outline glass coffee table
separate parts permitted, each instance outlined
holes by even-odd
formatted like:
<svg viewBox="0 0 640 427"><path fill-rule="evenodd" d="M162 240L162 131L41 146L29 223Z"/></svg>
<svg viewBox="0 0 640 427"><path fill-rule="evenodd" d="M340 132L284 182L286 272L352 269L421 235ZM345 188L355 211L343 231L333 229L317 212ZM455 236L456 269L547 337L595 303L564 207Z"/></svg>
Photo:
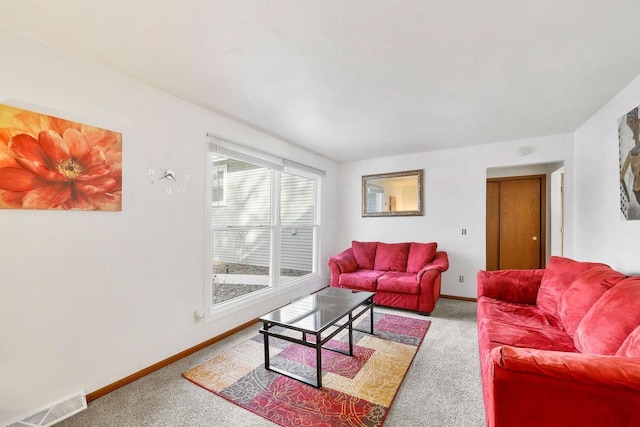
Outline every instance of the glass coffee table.
<svg viewBox="0 0 640 427"><path fill-rule="evenodd" d="M322 361L321 352L322 348L353 356L353 330L373 334L373 298L374 292L355 291L339 288L330 287L308 296L300 299L260 317L263 327L259 331L264 337L265 369L273 371L308 384L318 388L322 388ZM269 338L277 338L316 349L316 378L310 378L295 374L274 366L270 366L269 343ZM348 329L348 351L328 347L324 345L344 329ZM370 313L371 319L369 330L355 329L352 322L368 312ZM302 333L300 338L285 335L288 329ZM270 329L275 326L284 327L284 332L277 332Z"/></svg>

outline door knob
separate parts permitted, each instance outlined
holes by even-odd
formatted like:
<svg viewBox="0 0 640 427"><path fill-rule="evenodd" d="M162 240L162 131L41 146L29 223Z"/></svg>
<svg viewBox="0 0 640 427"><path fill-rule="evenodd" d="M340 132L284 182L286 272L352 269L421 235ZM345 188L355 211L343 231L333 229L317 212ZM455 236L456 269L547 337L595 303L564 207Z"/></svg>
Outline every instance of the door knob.
<svg viewBox="0 0 640 427"><path fill-rule="evenodd" d="M537 236L533 236L532 239L532 240L536 241L537 240Z"/></svg>

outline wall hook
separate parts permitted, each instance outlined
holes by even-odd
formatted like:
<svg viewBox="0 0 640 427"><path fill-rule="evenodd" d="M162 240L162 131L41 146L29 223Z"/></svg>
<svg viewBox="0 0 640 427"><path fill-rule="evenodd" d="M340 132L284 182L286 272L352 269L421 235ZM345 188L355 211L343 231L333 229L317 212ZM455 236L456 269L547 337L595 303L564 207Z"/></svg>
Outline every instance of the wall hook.
<svg viewBox="0 0 640 427"><path fill-rule="evenodd" d="M176 179L175 174L173 170L166 170L164 176L163 176L159 179L170 179L176 181Z"/></svg>

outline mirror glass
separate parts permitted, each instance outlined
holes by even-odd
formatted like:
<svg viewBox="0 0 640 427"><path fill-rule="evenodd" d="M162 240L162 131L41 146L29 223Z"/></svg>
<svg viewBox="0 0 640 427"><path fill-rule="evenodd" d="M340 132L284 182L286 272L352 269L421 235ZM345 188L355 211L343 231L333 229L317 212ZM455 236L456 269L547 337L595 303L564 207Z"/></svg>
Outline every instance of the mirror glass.
<svg viewBox="0 0 640 427"><path fill-rule="evenodd" d="M362 176L362 217L379 216L423 216L423 170L399 172Z"/></svg>

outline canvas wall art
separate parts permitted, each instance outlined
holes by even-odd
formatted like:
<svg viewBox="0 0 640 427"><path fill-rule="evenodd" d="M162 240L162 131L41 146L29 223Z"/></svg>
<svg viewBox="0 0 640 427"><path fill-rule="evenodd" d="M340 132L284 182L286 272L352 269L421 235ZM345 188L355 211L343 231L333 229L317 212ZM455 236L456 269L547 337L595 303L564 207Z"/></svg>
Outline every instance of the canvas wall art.
<svg viewBox="0 0 640 427"><path fill-rule="evenodd" d="M122 137L120 133L38 113L0 104L0 209L43 209L120 211L122 195Z"/></svg>
<svg viewBox="0 0 640 427"><path fill-rule="evenodd" d="M620 192L620 208L623 215L626 220L636 220L640 219L640 128L639 107L636 107L628 113L620 118L618 122L619 150Z"/></svg>

